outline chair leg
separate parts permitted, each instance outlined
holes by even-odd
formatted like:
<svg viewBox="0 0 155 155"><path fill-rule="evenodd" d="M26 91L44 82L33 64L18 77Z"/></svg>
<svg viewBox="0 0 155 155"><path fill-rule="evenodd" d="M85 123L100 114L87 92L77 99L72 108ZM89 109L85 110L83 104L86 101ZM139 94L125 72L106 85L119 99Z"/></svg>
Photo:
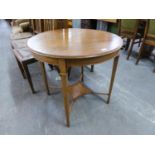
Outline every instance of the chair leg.
<svg viewBox="0 0 155 155"><path fill-rule="evenodd" d="M23 64L23 68L25 72L25 74L27 78L29 84L32 91L32 93L36 93L35 92L31 78L27 64Z"/></svg>
<svg viewBox="0 0 155 155"><path fill-rule="evenodd" d="M132 39L131 43L128 50L128 54L126 59L129 60L129 58L131 54L134 42L134 39Z"/></svg>
<svg viewBox="0 0 155 155"><path fill-rule="evenodd" d="M46 90L48 95L50 95L50 91L49 90L47 77L45 69L45 66L43 62L40 62L41 69L42 75L44 82Z"/></svg>
<svg viewBox="0 0 155 155"><path fill-rule="evenodd" d="M139 48L142 40L142 39L140 37L138 46Z"/></svg>
<svg viewBox="0 0 155 155"><path fill-rule="evenodd" d="M130 39L128 38L127 37L127 42L125 48L126 51L129 47L130 43Z"/></svg>
<svg viewBox="0 0 155 155"><path fill-rule="evenodd" d="M144 45L143 43L140 48L138 56L136 62L136 66L138 64L142 54Z"/></svg>
<svg viewBox="0 0 155 155"><path fill-rule="evenodd" d="M155 72L155 67L153 70L154 74Z"/></svg>
<svg viewBox="0 0 155 155"><path fill-rule="evenodd" d="M91 67L90 72L94 72L94 65L91 65Z"/></svg>
<svg viewBox="0 0 155 155"><path fill-rule="evenodd" d="M55 70L54 69L53 65L49 64L48 64L51 70Z"/></svg>
<svg viewBox="0 0 155 155"><path fill-rule="evenodd" d="M26 78L23 67L16 57L15 57L19 68L21 72L24 79L26 79Z"/></svg>
<svg viewBox="0 0 155 155"><path fill-rule="evenodd" d="M153 70L154 74L155 72L155 67ZM155 61L155 57L154 55L154 59Z"/></svg>
<svg viewBox="0 0 155 155"><path fill-rule="evenodd" d="M82 65L81 70L81 80L83 83L84 79L84 67Z"/></svg>
<svg viewBox="0 0 155 155"><path fill-rule="evenodd" d="M68 80L70 78L71 70L73 68L69 67L68 70Z"/></svg>

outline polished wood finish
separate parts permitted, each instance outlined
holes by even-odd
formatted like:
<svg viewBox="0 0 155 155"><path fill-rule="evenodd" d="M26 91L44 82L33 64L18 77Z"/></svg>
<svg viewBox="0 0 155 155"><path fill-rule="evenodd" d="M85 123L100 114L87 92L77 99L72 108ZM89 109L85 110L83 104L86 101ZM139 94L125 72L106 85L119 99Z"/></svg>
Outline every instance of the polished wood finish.
<svg viewBox="0 0 155 155"><path fill-rule="evenodd" d="M28 42L28 46L32 48L30 49L35 53L49 57L55 58L76 59L81 59L102 56L113 52L119 50L122 44L122 39L119 37L117 35L102 31L83 29L59 29L61 30L50 31L39 34L34 37L31 38Z"/></svg>
<svg viewBox="0 0 155 155"><path fill-rule="evenodd" d="M64 99L64 106L66 118L66 122L68 127L70 126L70 120L71 102L73 101L82 95L89 93L93 91L86 87L84 83L77 82L77 83L72 85L68 85L68 68L74 66L81 66L94 64L101 63L110 59L114 58L113 70L109 89L109 93L100 93L108 96L107 102L109 103L113 85L114 80L118 61L119 53L120 48L121 48L123 43L121 38L114 34L102 31L86 29L60 29L62 30L57 30L45 32L37 35L28 40L28 46L32 51L33 55L37 60L51 64L57 65L59 67L60 71L62 91ZM83 68L81 72L83 75Z"/></svg>

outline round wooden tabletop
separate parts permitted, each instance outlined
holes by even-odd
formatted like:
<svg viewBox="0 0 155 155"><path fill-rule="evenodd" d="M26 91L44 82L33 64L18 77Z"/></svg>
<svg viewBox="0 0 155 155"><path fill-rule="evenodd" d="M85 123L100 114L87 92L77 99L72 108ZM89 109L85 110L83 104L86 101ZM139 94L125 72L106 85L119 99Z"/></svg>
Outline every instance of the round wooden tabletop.
<svg viewBox="0 0 155 155"><path fill-rule="evenodd" d="M54 58L65 58L69 59L88 58L106 55L110 53L118 51L122 46L123 42L121 38L118 36L114 34L108 32L96 30L86 29L79 29L72 28L68 29L63 29L51 31L44 32L37 35L33 37L28 40L28 47L36 54L42 55Z"/></svg>

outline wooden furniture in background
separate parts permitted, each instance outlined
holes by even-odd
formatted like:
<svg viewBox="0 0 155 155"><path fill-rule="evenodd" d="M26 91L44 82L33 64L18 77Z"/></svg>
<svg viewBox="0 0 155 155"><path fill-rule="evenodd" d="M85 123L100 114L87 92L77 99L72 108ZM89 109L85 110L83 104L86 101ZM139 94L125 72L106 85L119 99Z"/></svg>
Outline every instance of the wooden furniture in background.
<svg viewBox="0 0 155 155"><path fill-rule="evenodd" d="M40 33L44 31L44 22L43 24L44 20L42 19L30 19L30 22L33 33L36 34Z"/></svg>
<svg viewBox="0 0 155 155"><path fill-rule="evenodd" d="M70 19L68 19L68 28L72 28L72 20Z"/></svg>
<svg viewBox="0 0 155 155"><path fill-rule="evenodd" d="M32 19L30 20L32 31L33 29L34 34L36 34L47 31L52 30L60 29L64 28L68 28L69 24L68 26L68 20L66 19ZM54 67L59 73L59 68L56 66L51 65L53 64L49 64L49 66L53 71ZM45 87L46 85L46 83L45 78L43 78L45 83ZM49 94L48 90L47 89L47 94Z"/></svg>
<svg viewBox="0 0 155 155"><path fill-rule="evenodd" d="M119 23L120 28L119 29L119 33L122 38L127 38L127 45L126 45L128 49L128 51L127 60L128 60L131 54L132 50L134 44L136 43L139 43L139 47L140 45L141 40L143 36L139 33L138 32L139 21L140 22L138 19L121 19L123 20L119 20L120 25ZM139 41L137 42L136 41L136 39L139 39ZM129 44L129 48L128 46Z"/></svg>
<svg viewBox="0 0 155 155"><path fill-rule="evenodd" d="M54 30L54 20L50 19L44 19L44 20L43 24L44 22L44 29L43 27L44 31Z"/></svg>
<svg viewBox="0 0 155 155"><path fill-rule="evenodd" d="M24 49L24 47L20 49L18 49L14 48L13 51L16 58L17 62L22 74L24 79L27 78L29 84L31 89L32 93L35 93L34 87L32 81L30 73L28 67L28 65L33 63L37 61L36 60L32 55L29 49L26 47Z"/></svg>
<svg viewBox="0 0 155 155"><path fill-rule="evenodd" d="M33 33L34 31L36 34L42 32L50 30L60 29L64 28L68 28L68 20L66 19L31 19L30 21L32 29L33 29Z"/></svg>
<svg viewBox="0 0 155 155"><path fill-rule="evenodd" d="M136 64L138 64L141 57L144 51L143 50L145 45L154 46L155 48L155 19L150 19L149 21L148 19L146 26L144 35L144 39L143 39L141 47L139 51L139 54L137 58Z"/></svg>
<svg viewBox="0 0 155 155"><path fill-rule="evenodd" d="M28 65L37 61L33 56L30 50L27 46L27 42L28 38L32 37L32 35L40 33L45 31L63 28L67 28L68 24L68 20L62 19L63 20L59 19L19 19L15 20L12 20L12 28L11 41L13 52L17 61L17 63L22 74L24 79L27 78L28 81L33 94L35 92L31 77L28 67ZM27 26L29 26L28 29L26 29L25 25L21 25L24 23L28 23ZM30 32L24 32L25 30L30 30ZM50 67L52 68L51 64ZM22 29L23 27L24 29L24 30ZM45 82L46 85L46 80ZM48 94L48 89L47 92ZM43 79L45 80L47 79Z"/></svg>
<svg viewBox="0 0 155 155"><path fill-rule="evenodd" d="M119 51L123 44L122 40L119 36L109 33L102 31L93 30L87 29L61 29L59 30L49 31L37 35L29 39L28 44L29 47L32 51L34 57L39 60L41 64L45 62L49 64L53 64L59 66L61 79L62 90L64 101L64 106L66 117L67 126L70 127L70 114L72 106L73 101L74 101L79 97L85 94L90 93L95 93L89 88L85 86L85 84L80 81L72 85L68 85L68 68L74 66L81 66L100 63L109 60L113 58L114 59L111 79L108 93L96 93L98 94L107 95L108 99L107 98L107 103L109 103L112 91L117 65L119 57ZM44 74L44 78L46 79L46 74ZM44 67L43 68L44 71Z"/></svg>
<svg viewBox="0 0 155 155"><path fill-rule="evenodd" d="M11 41L12 49L18 65L24 79L27 78L29 84L31 89L32 93L36 93L35 92L31 77L28 67L28 65L37 61L33 56L30 50L27 46L27 42L28 38L32 37L32 33L28 32L22 32L24 31L13 33L14 31L13 32L14 27L12 27L12 31L13 31L11 35ZM22 21L26 22L24 21L26 20L21 20L17 22L19 23L17 24L21 23L22 23ZM17 23L16 21L13 22L16 22ZM15 25L17 26L19 25Z"/></svg>
<svg viewBox="0 0 155 155"><path fill-rule="evenodd" d="M96 29L97 27L97 20L95 19L81 19L81 28L90 29ZM93 72L94 70L94 65L91 65L90 71Z"/></svg>
<svg viewBox="0 0 155 155"><path fill-rule="evenodd" d="M119 19L97 19L100 20L110 23L117 23L117 20Z"/></svg>
<svg viewBox="0 0 155 155"><path fill-rule="evenodd" d="M108 22L108 26L107 31L115 34L119 35L120 24L120 20L118 19L117 18L116 22Z"/></svg>

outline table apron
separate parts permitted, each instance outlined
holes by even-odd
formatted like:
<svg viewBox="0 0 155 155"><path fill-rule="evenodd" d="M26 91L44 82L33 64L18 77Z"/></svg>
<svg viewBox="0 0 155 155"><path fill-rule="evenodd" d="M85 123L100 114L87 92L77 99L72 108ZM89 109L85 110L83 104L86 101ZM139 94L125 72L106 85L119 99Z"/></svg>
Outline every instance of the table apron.
<svg viewBox="0 0 155 155"><path fill-rule="evenodd" d="M116 53L112 53L107 55L96 57L89 58L83 59L67 59L66 61L67 67L78 66L90 65L95 64L101 63L105 61L109 60L119 55L119 52L114 52Z"/></svg>
<svg viewBox="0 0 155 155"><path fill-rule="evenodd" d="M33 56L38 60L42 62L45 62L49 64L55 65L59 65L59 59L57 58L52 58L47 56L41 55L34 53L33 52Z"/></svg>
<svg viewBox="0 0 155 155"><path fill-rule="evenodd" d="M101 63L105 61L109 60L119 55L119 51L118 51L105 55L96 57L76 59L59 58L54 58L42 55L41 55L34 53L33 54L34 57L38 60L42 62L46 62L46 63L54 65L58 65L59 67L59 62L63 60L66 63L67 67L76 66L81 66L95 64Z"/></svg>

